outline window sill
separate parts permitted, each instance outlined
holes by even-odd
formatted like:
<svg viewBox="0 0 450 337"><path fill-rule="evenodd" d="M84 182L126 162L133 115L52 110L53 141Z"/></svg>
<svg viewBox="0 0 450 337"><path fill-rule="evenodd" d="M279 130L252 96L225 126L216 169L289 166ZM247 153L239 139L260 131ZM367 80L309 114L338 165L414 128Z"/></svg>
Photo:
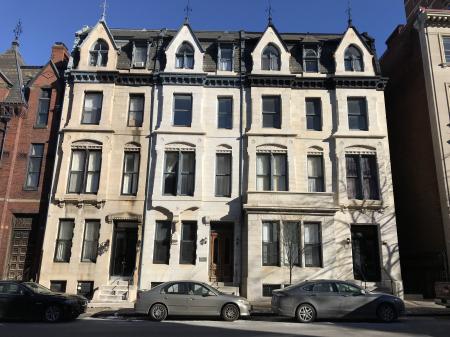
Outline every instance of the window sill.
<svg viewBox="0 0 450 337"><path fill-rule="evenodd" d="M34 188L28 187L23 187L23 191L30 192L34 192L39 190L39 189L38 187Z"/></svg>
<svg viewBox="0 0 450 337"><path fill-rule="evenodd" d="M33 128L34 129L48 129L48 125L41 125L43 126L38 125L34 125Z"/></svg>

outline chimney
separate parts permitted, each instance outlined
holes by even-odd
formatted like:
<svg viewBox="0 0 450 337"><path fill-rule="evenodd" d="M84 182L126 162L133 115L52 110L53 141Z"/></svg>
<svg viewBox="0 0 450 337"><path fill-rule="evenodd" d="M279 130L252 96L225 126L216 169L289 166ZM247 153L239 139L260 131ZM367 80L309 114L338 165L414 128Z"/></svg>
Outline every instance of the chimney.
<svg viewBox="0 0 450 337"><path fill-rule="evenodd" d="M60 69L65 68L68 62L69 58L69 53L67 47L61 42L55 42L53 46L52 47L51 59L54 64Z"/></svg>

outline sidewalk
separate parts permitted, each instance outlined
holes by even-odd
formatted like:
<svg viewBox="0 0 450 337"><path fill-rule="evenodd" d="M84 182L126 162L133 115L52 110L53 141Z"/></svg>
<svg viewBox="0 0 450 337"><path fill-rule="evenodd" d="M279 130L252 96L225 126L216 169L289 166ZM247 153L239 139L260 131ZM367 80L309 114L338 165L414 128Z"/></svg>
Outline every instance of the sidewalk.
<svg viewBox="0 0 450 337"><path fill-rule="evenodd" d="M406 315L411 317L418 316L450 316L450 309L444 307L436 304L431 300L409 301L405 301L406 311ZM97 318L108 318L127 319L142 318L143 315L136 314L132 308L125 308L121 309L111 308L88 308L87 312L80 317L84 318L88 317ZM270 302L252 302L253 307L252 316L274 316L271 310Z"/></svg>

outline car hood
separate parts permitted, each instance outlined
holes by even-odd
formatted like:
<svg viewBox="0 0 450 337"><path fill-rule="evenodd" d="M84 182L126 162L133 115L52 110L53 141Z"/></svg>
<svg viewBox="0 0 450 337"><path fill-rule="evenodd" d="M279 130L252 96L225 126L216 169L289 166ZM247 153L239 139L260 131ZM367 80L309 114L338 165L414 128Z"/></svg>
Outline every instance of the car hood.
<svg viewBox="0 0 450 337"><path fill-rule="evenodd" d="M391 299L401 299L393 295L379 292L370 292L366 294L366 296L373 297L383 297Z"/></svg>
<svg viewBox="0 0 450 337"><path fill-rule="evenodd" d="M219 296L224 299L231 300L229 301L234 301L239 300L248 301L247 299L243 297L230 294L221 293Z"/></svg>
<svg viewBox="0 0 450 337"><path fill-rule="evenodd" d="M41 296L47 296L55 299L66 300L72 300L83 301L87 301L87 299L85 297L78 295L73 294L57 293L56 292L54 293L41 294Z"/></svg>

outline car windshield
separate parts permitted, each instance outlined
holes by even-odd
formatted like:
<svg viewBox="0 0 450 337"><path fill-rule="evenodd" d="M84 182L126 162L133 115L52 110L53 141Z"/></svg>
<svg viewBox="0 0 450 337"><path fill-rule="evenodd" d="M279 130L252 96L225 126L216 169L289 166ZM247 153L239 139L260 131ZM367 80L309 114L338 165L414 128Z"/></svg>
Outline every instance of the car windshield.
<svg viewBox="0 0 450 337"><path fill-rule="evenodd" d="M49 294L53 292L49 289L39 284L32 282L24 282L26 283L22 283L22 284L35 293L40 294Z"/></svg>

